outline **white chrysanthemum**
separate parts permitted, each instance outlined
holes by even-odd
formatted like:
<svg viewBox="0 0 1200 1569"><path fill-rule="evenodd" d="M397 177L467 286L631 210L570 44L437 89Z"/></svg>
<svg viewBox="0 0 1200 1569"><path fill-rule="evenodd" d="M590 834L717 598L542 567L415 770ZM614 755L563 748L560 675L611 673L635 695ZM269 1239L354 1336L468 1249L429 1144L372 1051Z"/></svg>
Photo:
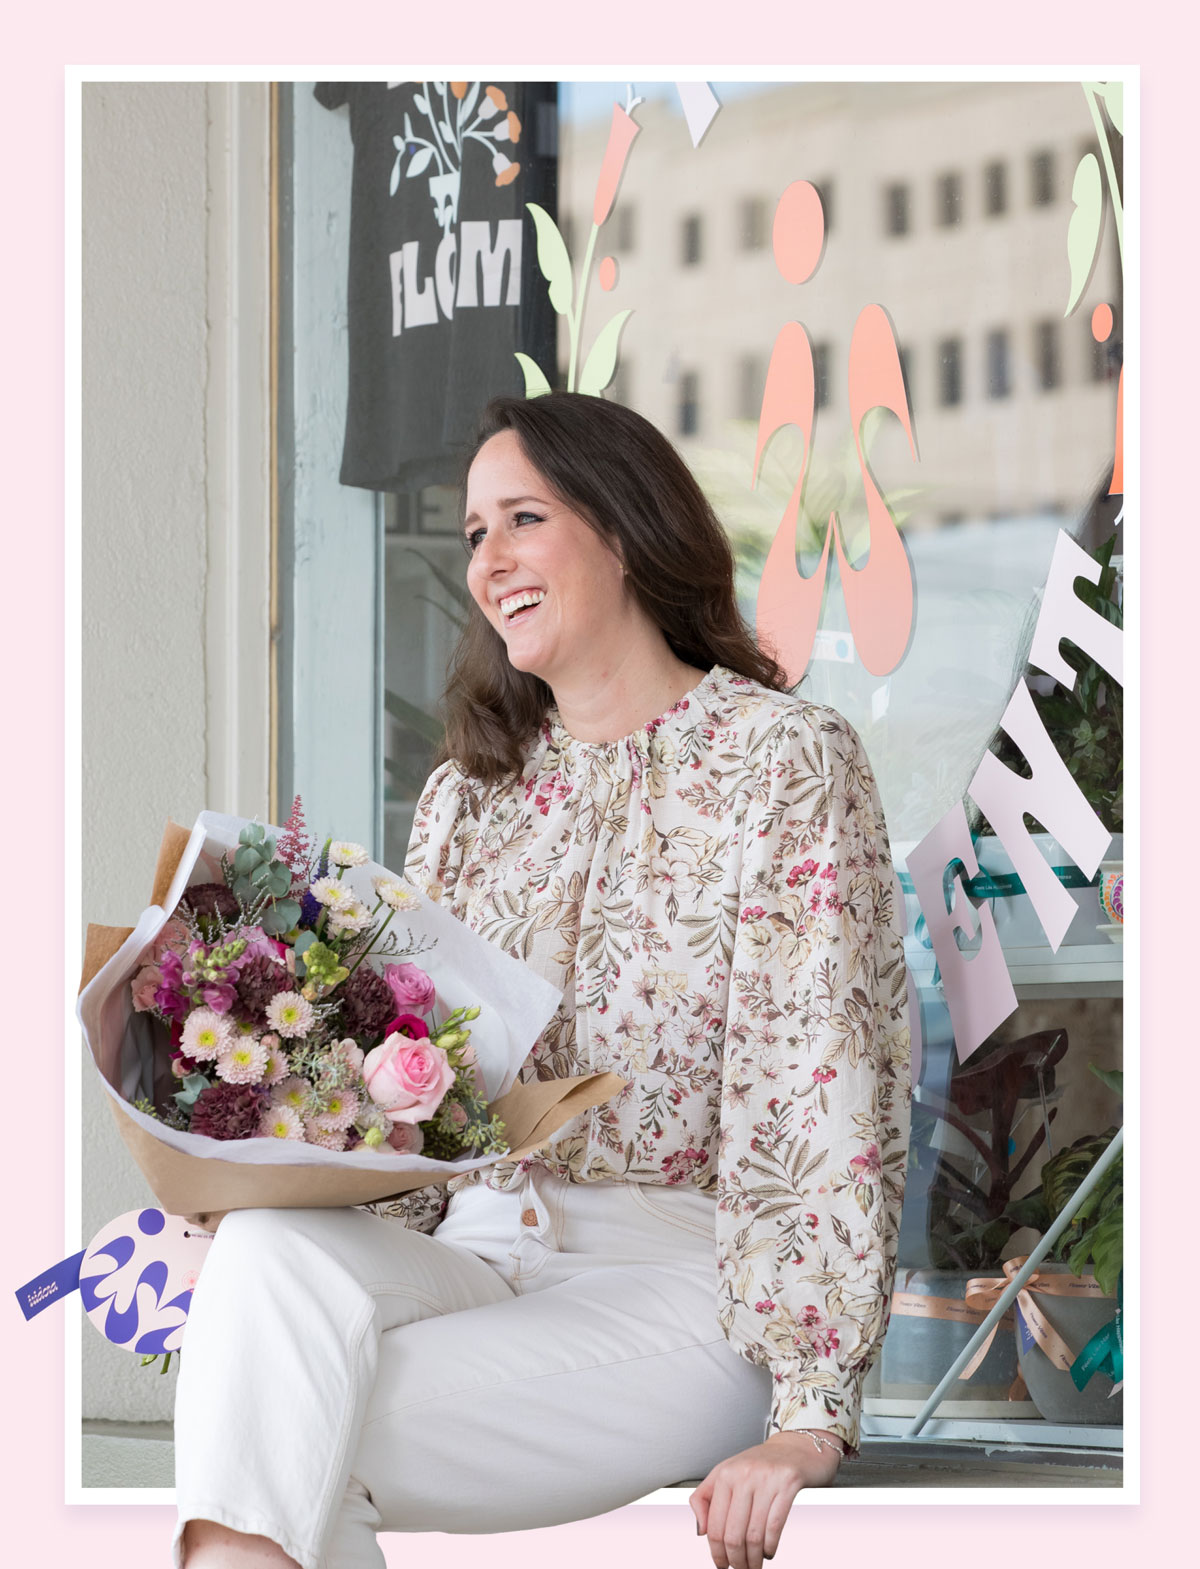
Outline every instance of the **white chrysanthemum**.
<svg viewBox="0 0 1200 1569"><path fill-rule="evenodd" d="M340 1151L344 1150L346 1142L346 1133L341 1130L321 1127L315 1119L306 1119L304 1125L307 1142L329 1150Z"/></svg>
<svg viewBox="0 0 1200 1569"><path fill-rule="evenodd" d="M267 1067L269 1051L261 1039L239 1036L218 1058L216 1065L217 1075L225 1081L233 1083L256 1084L260 1082Z"/></svg>
<svg viewBox="0 0 1200 1569"><path fill-rule="evenodd" d="M353 1124L359 1115L360 1107L359 1097L351 1090L326 1090L321 1092L321 1111L311 1120L320 1128L330 1130L345 1131Z"/></svg>
<svg viewBox="0 0 1200 1569"><path fill-rule="evenodd" d="M381 875L373 878L373 887L378 898L392 910L397 911L418 908L421 900L404 886L398 879Z"/></svg>
<svg viewBox="0 0 1200 1569"><path fill-rule="evenodd" d="M346 841L337 841L330 844L329 859L334 865L345 867L355 867L364 865L368 860L367 850L357 843Z"/></svg>
<svg viewBox="0 0 1200 1569"><path fill-rule="evenodd" d="M285 1103L270 1106L264 1114L260 1128L260 1136L304 1141L305 1133L303 1120L297 1111Z"/></svg>
<svg viewBox="0 0 1200 1569"><path fill-rule="evenodd" d="M353 890L349 885L331 877L325 877L314 882L309 891L316 900L330 909L344 910L358 902Z"/></svg>
<svg viewBox="0 0 1200 1569"><path fill-rule="evenodd" d="M221 1015L209 1008L201 1007L192 1011L184 1024L181 1045L185 1055L195 1059L206 1059L215 1058L231 1044L235 1038L233 1026L227 1017Z"/></svg>
<svg viewBox="0 0 1200 1569"><path fill-rule="evenodd" d="M262 1036L262 1042L267 1052L267 1064L260 1082L268 1086L279 1085L289 1077L290 1067L279 1037L273 1034Z"/></svg>
<svg viewBox="0 0 1200 1569"><path fill-rule="evenodd" d="M290 1039L302 1037L313 1025L315 1017L311 1004L298 993L289 991L276 993L267 1006L266 1015L271 1028L282 1037Z"/></svg>
<svg viewBox="0 0 1200 1569"><path fill-rule="evenodd" d="M365 905L356 902L345 908L330 908L328 928L331 935L343 935L349 933L360 933L370 924L370 913Z"/></svg>
<svg viewBox="0 0 1200 1569"><path fill-rule="evenodd" d="M309 1081L298 1075L292 1075L271 1089L271 1102L273 1106L285 1105L290 1107L302 1116L309 1101L311 1090Z"/></svg>

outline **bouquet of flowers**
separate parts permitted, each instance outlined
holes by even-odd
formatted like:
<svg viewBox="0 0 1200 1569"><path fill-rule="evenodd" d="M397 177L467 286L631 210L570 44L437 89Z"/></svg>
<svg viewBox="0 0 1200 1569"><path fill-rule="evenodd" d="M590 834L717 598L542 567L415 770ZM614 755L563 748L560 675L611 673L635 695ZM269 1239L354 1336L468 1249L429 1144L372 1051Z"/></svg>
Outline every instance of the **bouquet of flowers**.
<svg viewBox="0 0 1200 1569"><path fill-rule="evenodd" d="M133 930L89 926L78 1014L122 1133L164 1210L181 1215L243 1207L358 1204L381 1199L537 1148L559 1135L575 1116L625 1087L620 1077L604 1073L523 1085L517 1073L560 1000L562 992L369 858L362 846L329 838L319 850L309 841L298 797L284 830L206 811L190 833L169 823L160 851L152 901Z"/></svg>
<svg viewBox="0 0 1200 1569"><path fill-rule="evenodd" d="M131 985L133 1009L151 1014L170 1030L172 1076L181 1083L163 1108L146 1099L139 1108L179 1129L222 1140L264 1137L305 1141L330 1150L388 1145L402 1153L428 1152L448 1161L467 1153L504 1153L505 1126L490 1113L476 1072L468 1025L481 1008L460 1006L435 1023L436 989L428 974L412 962L367 964L368 956L410 960L421 946L398 947L395 915L420 908L419 899L388 873L372 877L373 906L368 908L344 877L369 861L362 845L328 839L318 854L309 840L299 796L278 842L253 821L240 829L236 852L220 856L221 881L190 885Z"/></svg>

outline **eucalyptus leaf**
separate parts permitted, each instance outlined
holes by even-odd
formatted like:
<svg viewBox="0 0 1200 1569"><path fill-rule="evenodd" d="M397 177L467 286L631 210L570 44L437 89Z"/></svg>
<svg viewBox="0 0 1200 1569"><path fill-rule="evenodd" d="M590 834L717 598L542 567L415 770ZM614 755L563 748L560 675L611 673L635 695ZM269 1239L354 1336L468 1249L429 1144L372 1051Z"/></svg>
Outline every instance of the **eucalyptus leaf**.
<svg viewBox="0 0 1200 1569"><path fill-rule="evenodd" d="M632 311L627 309L610 319L598 335L590 351L578 384L578 392L598 397L612 379L615 370L620 334Z"/></svg>
<svg viewBox="0 0 1200 1569"><path fill-rule="evenodd" d="M173 1098L182 1107L192 1107L203 1090L209 1086L208 1081L202 1074L190 1074L185 1077L182 1088L174 1094Z"/></svg>
<svg viewBox="0 0 1200 1569"><path fill-rule="evenodd" d="M234 870L242 876L248 876L263 863L259 850L250 846L242 846L236 852L234 858Z"/></svg>
<svg viewBox="0 0 1200 1569"><path fill-rule="evenodd" d="M1099 250L1103 213L1103 190L1100 167L1094 154L1088 151L1080 160L1073 179L1072 198L1075 208L1068 225L1067 248L1071 287L1065 315L1069 316L1075 310L1091 277Z"/></svg>
<svg viewBox="0 0 1200 1569"><path fill-rule="evenodd" d="M560 315L569 314L572 308L574 289L570 257L561 233L551 216L537 203L526 203L527 210L534 219L537 243L537 254L539 267L549 286L549 297L552 308Z"/></svg>

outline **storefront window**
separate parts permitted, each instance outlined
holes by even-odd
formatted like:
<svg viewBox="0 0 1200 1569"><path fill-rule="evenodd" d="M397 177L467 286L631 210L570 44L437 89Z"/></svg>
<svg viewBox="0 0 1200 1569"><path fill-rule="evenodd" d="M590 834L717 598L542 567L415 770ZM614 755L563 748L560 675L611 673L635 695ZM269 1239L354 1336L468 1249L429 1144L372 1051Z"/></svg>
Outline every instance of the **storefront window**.
<svg viewBox="0 0 1200 1569"><path fill-rule="evenodd" d="M398 867L440 730L435 707L467 605L452 454L490 393L530 390L528 360L547 386L579 386L588 350L611 317L627 310L611 372L598 393L632 406L675 439L725 525L737 557L739 605L753 627L766 556L802 471L805 476L795 550L799 574L815 573L832 513L852 573L872 554L872 486L898 529L915 594L907 642L882 663L836 566L831 571L799 691L844 713L862 736L878 778L898 866L967 791L1027 664L1032 628L1061 529L1090 554L1107 547L1118 584L1122 551L1113 452L1122 346L1119 252L1108 231L1068 313L1067 189L1094 126L1081 85L1061 82L712 84L720 108L698 135L674 83L555 84L390 84L372 104L387 144L368 185L351 102L302 84L280 97L294 153L288 268L297 309L284 417L296 472L293 519L287 788L319 786L316 819L345 822L334 796L354 795L378 858ZM1095 885L1077 890L1080 914L1055 954L1022 897L997 880L986 897L1015 971L1020 1007L961 1064L910 885L910 965L919 984L924 1041L901 1260L904 1270L999 1272L1030 1241L1011 1205L1036 1193L1045 1156L1121 1118L1110 1076L1121 1068L1120 948L1103 934ZM377 269L389 266L388 226L402 197L420 209L421 239L393 247L384 339L413 346L375 373L354 361L355 237L379 224ZM815 413L809 451L795 423L774 432L753 482L767 369L784 324L801 323L813 356ZM453 131L461 104L495 95L483 173L449 159L438 191L405 90L425 86ZM869 306L899 368L898 407L869 402L858 431L852 426L854 336ZM800 181L815 188L823 238L801 282L779 265L773 235L781 198ZM941 1373L929 1323L904 1325L878 1400L911 1404ZM582 332L551 300L529 203L553 222L587 305ZM1058 714L1058 742L1121 751L1110 682L1100 673L1090 693L1108 715ZM594 200L616 104L636 123L611 211L594 232ZM977 1401L1029 1421L1038 1413L993 1367ZM330 661L357 679L352 715L330 714L324 679ZM319 721L340 737L335 770L305 741ZM333 571L346 598L331 617L317 590ZM458 280L442 265L456 223ZM988 871L1001 880L1013 869L994 848ZM406 444L393 437L413 423L431 434ZM953 1296L919 1280L909 1295ZM1061 872L1069 858L1052 842L1045 851Z"/></svg>

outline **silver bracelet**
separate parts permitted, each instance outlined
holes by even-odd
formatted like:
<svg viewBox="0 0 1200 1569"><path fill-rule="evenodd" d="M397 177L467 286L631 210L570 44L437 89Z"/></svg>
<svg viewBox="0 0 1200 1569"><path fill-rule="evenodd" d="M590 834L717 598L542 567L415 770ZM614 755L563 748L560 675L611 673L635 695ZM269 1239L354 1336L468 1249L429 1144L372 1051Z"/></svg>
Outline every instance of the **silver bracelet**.
<svg viewBox="0 0 1200 1569"><path fill-rule="evenodd" d="M826 1433L806 1429L803 1430L812 1441L818 1450L830 1449L842 1456L843 1450L839 1442Z"/></svg>

